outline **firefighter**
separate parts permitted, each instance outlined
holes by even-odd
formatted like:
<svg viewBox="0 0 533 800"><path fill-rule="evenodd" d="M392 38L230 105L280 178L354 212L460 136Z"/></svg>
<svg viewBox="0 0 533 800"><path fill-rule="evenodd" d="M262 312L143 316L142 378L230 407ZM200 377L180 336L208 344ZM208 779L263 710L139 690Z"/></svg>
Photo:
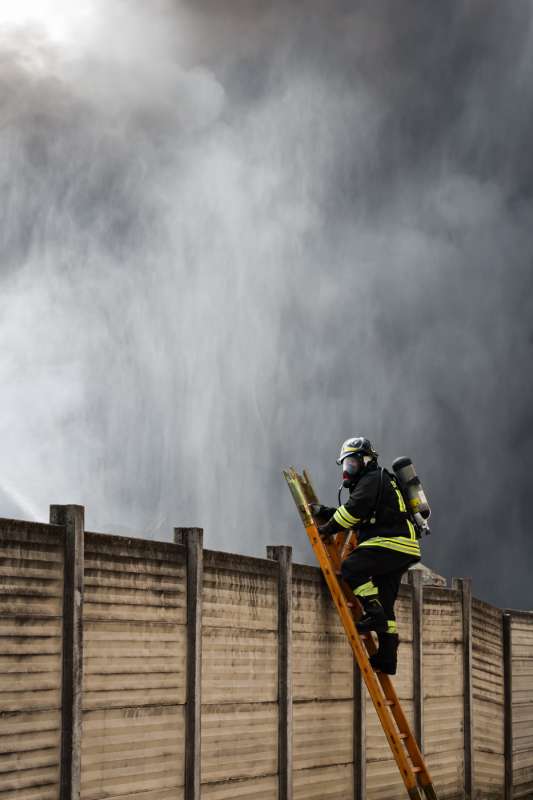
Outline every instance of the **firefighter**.
<svg viewBox="0 0 533 800"><path fill-rule="evenodd" d="M357 529L358 546L341 564L341 575L363 606L363 614L356 626L360 632L376 631L380 648L370 660L373 667L389 674L396 674L397 650L399 641L394 606L398 593L402 575L409 567L420 560L420 547L415 528L407 511L403 496L394 477L378 465L378 454L366 437L354 437L344 441L337 462L342 468L343 486L350 491L348 500L336 509L315 505L311 509L319 525L318 529L321 537L326 539L342 530Z"/></svg>

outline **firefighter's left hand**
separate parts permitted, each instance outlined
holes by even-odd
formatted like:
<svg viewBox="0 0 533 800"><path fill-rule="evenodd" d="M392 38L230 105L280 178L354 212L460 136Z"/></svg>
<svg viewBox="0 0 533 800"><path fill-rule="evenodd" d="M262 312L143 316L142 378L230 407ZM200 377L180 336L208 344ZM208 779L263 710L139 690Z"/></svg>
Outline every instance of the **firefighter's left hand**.
<svg viewBox="0 0 533 800"><path fill-rule="evenodd" d="M318 527L318 532L321 538L326 540L337 533L339 530L339 526L337 522L332 518L327 522Z"/></svg>
<svg viewBox="0 0 533 800"><path fill-rule="evenodd" d="M316 503L312 503L309 507L311 513L318 523L324 525L322 524L326 523L333 514L335 510L320 504Z"/></svg>

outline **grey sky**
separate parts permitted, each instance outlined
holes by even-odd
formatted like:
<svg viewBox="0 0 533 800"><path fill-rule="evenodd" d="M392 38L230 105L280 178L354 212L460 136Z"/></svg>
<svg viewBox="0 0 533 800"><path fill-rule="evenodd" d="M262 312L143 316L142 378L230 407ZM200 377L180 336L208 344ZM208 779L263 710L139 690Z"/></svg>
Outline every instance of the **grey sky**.
<svg viewBox="0 0 533 800"><path fill-rule="evenodd" d="M285 465L308 466L325 503L336 500L338 445L350 434L370 436L387 464L404 453L414 458L433 506L433 536L424 542L425 562L445 575L473 575L476 594L501 605L532 607L528 459L532 442L533 249L531 148L533 101L532 9L527 3L467 2L229 2L153 3L95 3L89 20L76 20L75 37L51 41L39 25L3 26L0 41L0 150L2 266L0 276L1 397L0 514L46 518L48 503L82 502L91 528L169 537L172 525L203 524L209 547L262 554L267 543L292 543L298 559L308 558L308 547L279 470Z"/></svg>

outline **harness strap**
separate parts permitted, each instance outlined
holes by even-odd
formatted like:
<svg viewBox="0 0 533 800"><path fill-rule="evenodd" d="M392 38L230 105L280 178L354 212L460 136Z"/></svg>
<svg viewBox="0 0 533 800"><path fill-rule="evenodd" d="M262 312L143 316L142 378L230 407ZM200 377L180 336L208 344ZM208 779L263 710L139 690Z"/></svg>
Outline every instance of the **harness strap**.
<svg viewBox="0 0 533 800"><path fill-rule="evenodd" d="M377 520L377 516L380 510L383 495L384 483L383 474L386 470L382 467L380 467L380 476L374 505L374 509L368 519L369 524L375 524ZM409 512L391 508L387 508L386 512L390 517L394 517L399 521L405 521L411 518ZM396 480L387 472L391 480Z"/></svg>

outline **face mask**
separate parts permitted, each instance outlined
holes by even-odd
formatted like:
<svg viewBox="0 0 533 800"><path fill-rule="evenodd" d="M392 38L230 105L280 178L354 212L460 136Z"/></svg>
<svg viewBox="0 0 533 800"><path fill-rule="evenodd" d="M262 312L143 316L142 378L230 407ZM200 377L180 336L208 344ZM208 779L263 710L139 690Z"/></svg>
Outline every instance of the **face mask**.
<svg viewBox="0 0 533 800"><path fill-rule="evenodd" d="M343 485L346 489L353 483L360 469L360 462L357 457L349 456L344 458L342 463L343 475Z"/></svg>

